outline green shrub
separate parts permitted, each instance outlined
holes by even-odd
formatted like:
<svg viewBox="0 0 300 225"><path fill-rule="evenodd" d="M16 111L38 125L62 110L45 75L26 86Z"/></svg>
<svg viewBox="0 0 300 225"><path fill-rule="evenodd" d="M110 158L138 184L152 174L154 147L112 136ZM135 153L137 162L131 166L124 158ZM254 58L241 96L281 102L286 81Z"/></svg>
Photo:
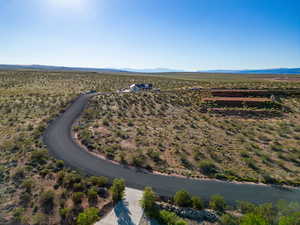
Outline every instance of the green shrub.
<svg viewBox="0 0 300 225"><path fill-rule="evenodd" d="M217 172L217 168L213 163L213 162L206 160L202 160L204 161L201 161L198 165L199 168L202 173L206 175L212 175L216 173Z"/></svg>
<svg viewBox="0 0 300 225"><path fill-rule="evenodd" d="M177 191L174 197L175 204L182 207L190 207L192 205L192 201L190 196L188 192L185 190L179 190L181 191Z"/></svg>
<svg viewBox="0 0 300 225"><path fill-rule="evenodd" d="M76 192L84 191L85 189L85 185L81 182L82 183L77 183L73 184L73 190Z"/></svg>
<svg viewBox="0 0 300 225"><path fill-rule="evenodd" d="M72 198L72 199L75 205L76 204L80 204L82 201L83 196L84 198L84 193L80 192L74 192Z"/></svg>
<svg viewBox="0 0 300 225"><path fill-rule="evenodd" d="M98 196L97 191L95 188L92 188L88 190L87 195L89 201L95 201L97 198L97 194Z"/></svg>
<svg viewBox="0 0 300 225"><path fill-rule="evenodd" d="M71 209L69 208L61 208L59 211L59 213L62 219L65 219L70 216L71 212Z"/></svg>
<svg viewBox="0 0 300 225"><path fill-rule="evenodd" d="M55 166L59 169L62 169L64 166L64 161L62 160L57 160L55 164L57 165Z"/></svg>
<svg viewBox="0 0 300 225"><path fill-rule="evenodd" d="M88 208L83 211L85 212L80 213L77 218L77 225L91 225L95 223L95 222L99 220L99 215L98 217L99 211L99 209L95 208Z"/></svg>
<svg viewBox="0 0 300 225"><path fill-rule="evenodd" d="M115 179L114 178L113 183L110 189L110 190L112 194L112 198L114 202L116 202L123 199L124 195L125 187L125 183L123 179Z"/></svg>
<svg viewBox="0 0 300 225"><path fill-rule="evenodd" d="M25 176L25 171L23 167L18 167L15 172L12 176L13 180L17 182L21 182L22 178L23 180Z"/></svg>
<svg viewBox="0 0 300 225"><path fill-rule="evenodd" d="M108 183L108 178L99 176L92 176L88 178L88 182L89 182L93 185L100 187L106 186Z"/></svg>
<svg viewBox="0 0 300 225"><path fill-rule="evenodd" d="M44 192L41 194L40 201L42 209L45 213L51 213L53 209L54 205L54 203L55 193L51 190Z"/></svg>
<svg viewBox="0 0 300 225"><path fill-rule="evenodd" d="M202 199L196 196L193 196L191 200L192 200L192 205L194 209L200 210L204 209L204 203Z"/></svg>
<svg viewBox="0 0 300 225"><path fill-rule="evenodd" d="M292 214L287 216L283 216L279 218L279 223L277 224L282 225L299 225L300 223L300 212L294 212L296 213L292 213Z"/></svg>
<svg viewBox="0 0 300 225"><path fill-rule="evenodd" d="M79 174L73 173L64 173L63 178L63 182L64 186L68 188L72 188L73 186L73 184L78 183L82 182L81 181L81 176Z"/></svg>
<svg viewBox="0 0 300 225"><path fill-rule="evenodd" d="M42 213L39 213L35 214L32 218L32 225L45 225L49 224L47 222L47 217Z"/></svg>
<svg viewBox="0 0 300 225"><path fill-rule="evenodd" d="M110 124L108 120L109 119L103 119L102 124L105 126L109 126Z"/></svg>
<svg viewBox="0 0 300 225"><path fill-rule="evenodd" d="M241 220L241 225L269 225L267 221L260 215L254 214L255 213L250 213L245 215L244 215Z"/></svg>
<svg viewBox="0 0 300 225"><path fill-rule="evenodd" d="M182 219L175 214L175 213L164 210L161 210L159 213L159 221L163 223L163 224L172 225L187 225L187 222Z"/></svg>
<svg viewBox="0 0 300 225"><path fill-rule="evenodd" d="M29 203L32 197L28 192L24 192L20 194L20 204L24 206L27 206Z"/></svg>
<svg viewBox="0 0 300 225"><path fill-rule="evenodd" d="M216 194L218 195L213 195L211 198L209 205L212 209L220 212L224 212L224 211L226 207L226 203L223 197L223 196Z"/></svg>
<svg viewBox="0 0 300 225"><path fill-rule="evenodd" d="M29 178L25 180L24 180L22 184L22 187L26 189L25 190L28 192L32 192L31 191L34 185L34 181L30 178Z"/></svg>
<svg viewBox="0 0 300 225"><path fill-rule="evenodd" d="M133 156L132 159L132 165L138 167L142 167L144 165L145 161L144 161L142 156L140 155L136 156Z"/></svg>
<svg viewBox="0 0 300 225"><path fill-rule="evenodd" d="M220 218L219 220L220 224L221 225L239 225L239 222L237 218L229 214L223 214Z"/></svg>
<svg viewBox="0 0 300 225"><path fill-rule="evenodd" d="M155 202L157 198L156 194L154 192L151 187L145 187L143 195L141 202L141 205L143 209L144 209L147 214L153 214L155 210Z"/></svg>
<svg viewBox="0 0 300 225"><path fill-rule="evenodd" d="M5 167L2 165L0 165L0 182L1 184L3 177L4 179L5 173Z"/></svg>
<svg viewBox="0 0 300 225"><path fill-rule="evenodd" d="M20 220L20 222L22 225L25 224L23 225L27 224L25 225L30 224L30 217L26 215L23 215Z"/></svg>
<svg viewBox="0 0 300 225"><path fill-rule="evenodd" d="M15 221L21 221L21 218L25 211L25 209L23 208L15 208L13 211L13 217Z"/></svg>
<svg viewBox="0 0 300 225"><path fill-rule="evenodd" d="M43 164L47 161L48 157L48 151L46 150L36 150L32 152L31 155L31 160L34 162L38 163Z"/></svg>
<svg viewBox="0 0 300 225"><path fill-rule="evenodd" d="M256 205L252 203L245 201L238 201L237 204L238 209L242 212L241 213L245 214L246 213L254 212L255 208L256 210Z"/></svg>

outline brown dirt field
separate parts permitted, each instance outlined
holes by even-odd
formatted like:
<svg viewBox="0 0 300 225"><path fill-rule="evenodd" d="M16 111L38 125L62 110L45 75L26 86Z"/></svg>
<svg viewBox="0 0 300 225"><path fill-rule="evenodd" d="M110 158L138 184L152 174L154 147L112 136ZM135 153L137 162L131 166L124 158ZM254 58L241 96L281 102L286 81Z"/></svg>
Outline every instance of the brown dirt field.
<svg viewBox="0 0 300 225"><path fill-rule="evenodd" d="M238 102L242 101L243 102L271 102L271 99L265 98L251 98L235 97L215 97L211 98L204 98L203 101L225 101Z"/></svg>

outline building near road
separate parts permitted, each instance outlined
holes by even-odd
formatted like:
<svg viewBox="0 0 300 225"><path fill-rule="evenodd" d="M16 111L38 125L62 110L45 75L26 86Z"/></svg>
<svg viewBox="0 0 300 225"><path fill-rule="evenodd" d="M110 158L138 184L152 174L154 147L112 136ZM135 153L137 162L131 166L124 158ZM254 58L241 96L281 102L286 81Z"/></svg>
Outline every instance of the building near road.
<svg viewBox="0 0 300 225"><path fill-rule="evenodd" d="M132 84L131 86L130 84L130 89L132 92L136 92L146 90L150 90L154 87L153 86L152 84Z"/></svg>

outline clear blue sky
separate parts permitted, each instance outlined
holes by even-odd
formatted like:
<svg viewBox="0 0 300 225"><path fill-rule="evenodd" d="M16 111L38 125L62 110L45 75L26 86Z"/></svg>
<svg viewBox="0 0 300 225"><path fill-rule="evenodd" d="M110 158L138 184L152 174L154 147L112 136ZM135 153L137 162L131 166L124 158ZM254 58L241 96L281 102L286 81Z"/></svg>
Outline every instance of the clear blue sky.
<svg viewBox="0 0 300 225"><path fill-rule="evenodd" d="M192 70L209 69L244 69L286 67L300 67L300 0L295 0L0 0L0 64L39 64L72 66L129 68L166 68Z"/></svg>

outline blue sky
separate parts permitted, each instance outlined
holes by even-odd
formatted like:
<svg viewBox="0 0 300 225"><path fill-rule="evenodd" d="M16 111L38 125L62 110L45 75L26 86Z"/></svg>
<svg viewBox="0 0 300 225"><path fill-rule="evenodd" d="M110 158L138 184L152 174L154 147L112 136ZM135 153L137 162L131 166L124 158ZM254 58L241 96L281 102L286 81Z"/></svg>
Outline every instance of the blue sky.
<svg viewBox="0 0 300 225"><path fill-rule="evenodd" d="M127 68L166 68L190 70L221 69L244 69L286 67L300 67L300 0L295 0L0 0L0 64L38 64L72 66Z"/></svg>

